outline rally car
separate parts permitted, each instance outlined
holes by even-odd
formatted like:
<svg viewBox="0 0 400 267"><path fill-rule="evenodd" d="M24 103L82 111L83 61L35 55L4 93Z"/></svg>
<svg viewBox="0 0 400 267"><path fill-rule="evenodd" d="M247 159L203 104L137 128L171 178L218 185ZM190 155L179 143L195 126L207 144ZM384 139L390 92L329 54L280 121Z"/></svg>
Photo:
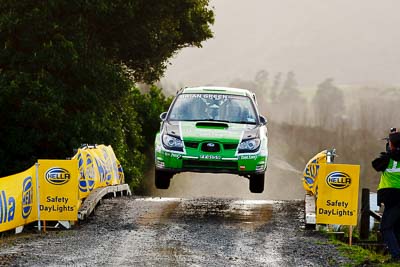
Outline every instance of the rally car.
<svg viewBox="0 0 400 267"><path fill-rule="evenodd" d="M221 87L194 87L181 89L174 99L168 111L160 114L161 124L160 130L155 139L155 186L160 189L168 189L173 175L182 172L230 173L239 175L249 179L249 190L254 193L260 193L264 191L265 174L267 167L268 152L267 122L266 118L258 113L256 97L251 91L244 89Z"/></svg>

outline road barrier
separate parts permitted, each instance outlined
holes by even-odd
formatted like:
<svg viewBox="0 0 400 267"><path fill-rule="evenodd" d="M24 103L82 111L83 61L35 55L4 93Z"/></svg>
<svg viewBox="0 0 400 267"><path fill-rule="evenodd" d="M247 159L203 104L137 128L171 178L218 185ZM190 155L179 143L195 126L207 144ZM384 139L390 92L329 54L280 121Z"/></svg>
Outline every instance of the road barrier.
<svg viewBox="0 0 400 267"><path fill-rule="evenodd" d="M86 145L79 149L72 159L62 160L40 160L33 166L27 170L17 174L0 178L0 232L15 229L16 233L20 233L25 225L37 221L39 230L41 230L41 221L59 221L61 224L69 226L71 222L78 221L78 212L83 202L91 193L94 189L105 187L119 185L124 183L124 176L122 167L117 159L111 146L99 145L90 146ZM124 186L124 190L128 190Z"/></svg>

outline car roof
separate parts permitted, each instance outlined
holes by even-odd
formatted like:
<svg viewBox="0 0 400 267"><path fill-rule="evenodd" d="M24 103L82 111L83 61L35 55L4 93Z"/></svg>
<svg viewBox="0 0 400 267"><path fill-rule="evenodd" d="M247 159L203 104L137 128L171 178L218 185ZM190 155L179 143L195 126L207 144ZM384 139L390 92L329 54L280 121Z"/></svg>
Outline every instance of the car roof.
<svg viewBox="0 0 400 267"><path fill-rule="evenodd" d="M181 89L183 90L178 93L212 93L227 94L236 95L249 96L253 96L252 92L246 89L228 87L212 86L201 86L199 87L188 87Z"/></svg>

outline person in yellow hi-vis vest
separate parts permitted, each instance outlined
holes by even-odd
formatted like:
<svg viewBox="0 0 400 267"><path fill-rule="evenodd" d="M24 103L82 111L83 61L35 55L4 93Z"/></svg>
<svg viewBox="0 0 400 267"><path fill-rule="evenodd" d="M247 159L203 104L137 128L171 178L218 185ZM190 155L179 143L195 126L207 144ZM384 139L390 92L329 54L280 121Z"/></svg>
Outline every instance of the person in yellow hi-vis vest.
<svg viewBox="0 0 400 267"><path fill-rule="evenodd" d="M386 152L382 152L379 157L372 161L372 165L375 170L382 173L378 187L378 205L384 204L384 212L381 219L380 228L384 241L388 248L394 262L400 262L400 251L399 240L395 233L400 231L399 226L400 228L400 132L391 132L389 135L389 145Z"/></svg>

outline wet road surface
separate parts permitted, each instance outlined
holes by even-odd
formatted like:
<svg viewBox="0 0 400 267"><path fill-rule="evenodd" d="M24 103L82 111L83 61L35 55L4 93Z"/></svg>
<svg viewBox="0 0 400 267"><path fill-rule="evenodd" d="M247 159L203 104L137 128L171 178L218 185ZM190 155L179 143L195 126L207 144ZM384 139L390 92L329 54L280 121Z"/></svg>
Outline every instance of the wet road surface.
<svg viewBox="0 0 400 267"><path fill-rule="evenodd" d="M76 226L72 230L50 231L44 234L33 234L17 237L10 237L0 245L0 264L15 266L340 266L349 261L340 257L335 247L328 242L326 238L316 232L302 230L303 214L302 201L282 201L246 200L227 198L154 198L122 197L124 198L106 199L97 209L95 213L88 221Z"/></svg>

